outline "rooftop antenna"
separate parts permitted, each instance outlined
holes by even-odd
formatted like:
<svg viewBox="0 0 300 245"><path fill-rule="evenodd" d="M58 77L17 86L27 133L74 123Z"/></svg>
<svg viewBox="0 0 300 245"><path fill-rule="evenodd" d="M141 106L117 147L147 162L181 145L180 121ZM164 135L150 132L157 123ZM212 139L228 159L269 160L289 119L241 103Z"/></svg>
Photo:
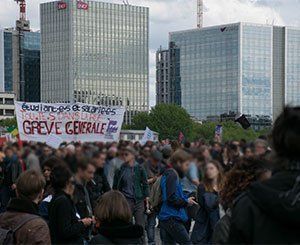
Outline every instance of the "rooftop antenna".
<svg viewBox="0 0 300 245"><path fill-rule="evenodd" d="M20 21L24 20L25 22L26 18L26 4L25 0L14 0L18 5L19 3L20 9L19 13L20 15L19 21L20 19Z"/></svg>
<svg viewBox="0 0 300 245"><path fill-rule="evenodd" d="M200 29L203 27L203 7L204 9L203 4L203 0L197 0L197 28Z"/></svg>

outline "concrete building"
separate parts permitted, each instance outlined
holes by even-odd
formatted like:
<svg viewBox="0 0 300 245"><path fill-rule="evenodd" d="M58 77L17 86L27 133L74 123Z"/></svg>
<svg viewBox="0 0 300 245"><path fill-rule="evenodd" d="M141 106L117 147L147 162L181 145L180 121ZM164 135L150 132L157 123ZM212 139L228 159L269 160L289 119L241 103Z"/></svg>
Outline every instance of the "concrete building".
<svg viewBox="0 0 300 245"><path fill-rule="evenodd" d="M284 105L300 105L300 28L280 27L248 23L236 23L227 25L207 27L200 29L196 29L174 32L169 35L170 46L175 47L177 51L175 72L170 79L170 83L177 83L176 89L178 94L182 94L179 102L192 116L201 120L231 112L245 114L249 117L276 118L281 111Z"/></svg>
<svg viewBox="0 0 300 245"><path fill-rule="evenodd" d="M15 97L14 93L12 93L0 92L0 120L9 118L13 118L15 115L15 110L14 101Z"/></svg>
<svg viewBox="0 0 300 245"><path fill-rule="evenodd" d="M148 8L123 4L116 4L94 1L80 1L64 0L66 1L43 3L40 8L42 45L41 68L41 96L43 102L72 102L76 101L85 103L109 105L120 105L126 107L125 122L130 123L133 115L142 111L148 111L149 99L149 84L148 80L149 72L148 64L149 30L149 12Z"/></svg>
<svg viewBox="0 0 300 245"><path fill-rule="evenodd" d="M156 53L156 104L165 103L171 103L170 89L169 74L169 63L170 59L169 54L169 49L164 49L160 48Z"/></svg>
<svg viewBox="0 0 300 245"><path fill-rule="evenodd" d="M30 29L29 21L22 21L18 20L16 24L16 28L8 28L0 30L0 91L4 92L14 92L17 100L20 100L30 102L40 102L40 32L32 32Z"/></svg>

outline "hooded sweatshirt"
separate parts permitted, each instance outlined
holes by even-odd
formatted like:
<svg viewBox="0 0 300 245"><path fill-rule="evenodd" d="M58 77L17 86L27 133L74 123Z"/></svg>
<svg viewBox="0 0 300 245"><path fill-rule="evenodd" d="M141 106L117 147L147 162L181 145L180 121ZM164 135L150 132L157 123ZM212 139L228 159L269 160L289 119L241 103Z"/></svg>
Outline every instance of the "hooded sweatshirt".
<svg viewBox="0 0 300 245"><path fill-rule="evenodd" d="M300 169L296 170L289 170L281 171L273 175L273 177L265 182L259 182L252 184L248 190L236 203L233 209L232 216L229 239L229 243L239 243L282 244L291 244L300 243Z"/></svg>

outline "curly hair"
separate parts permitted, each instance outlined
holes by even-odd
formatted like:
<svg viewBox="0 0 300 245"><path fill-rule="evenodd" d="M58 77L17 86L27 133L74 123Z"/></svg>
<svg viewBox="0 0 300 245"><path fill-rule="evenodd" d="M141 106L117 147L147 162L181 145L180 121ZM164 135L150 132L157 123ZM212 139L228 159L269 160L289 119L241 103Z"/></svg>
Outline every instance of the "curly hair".
<svg viewBox="0 0 300 245"><path fill-rule="evenodd" d="M225 207L231 207L235 198L237 198L241 193L247 189L250 184L260 179L263 173L267 172L269 169L265 162L260 158L243 158L225 175L225 179L223 184L223 188L220 193L220 198L221 204Z"/></svg>

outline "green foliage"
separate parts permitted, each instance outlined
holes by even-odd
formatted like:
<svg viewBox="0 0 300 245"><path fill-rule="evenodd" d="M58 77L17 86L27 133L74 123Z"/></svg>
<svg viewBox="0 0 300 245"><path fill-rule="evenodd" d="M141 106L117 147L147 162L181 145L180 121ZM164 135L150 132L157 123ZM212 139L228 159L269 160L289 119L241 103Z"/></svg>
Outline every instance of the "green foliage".
<svg viewBox="0 0 300 245"><path fill-rule="evenodd" d="M223 142L231 140L237 140L244 139L248 141L254 141L258 136L267 134L269 130L265 130L257 132L252 129L245 130L238 124L231 121L219 123L213 122L206 122L202 124L194 122L190 117L186 110L179 106L167 104L158 104L148 113L144 112L138 114L133 118L132 125L124 125L122 129L128 129L143 130L147 127L159 133L160 139L168 138L175 141L178 137L180 130L185 136L185 138L191 141L202 139L209 141L213 140L214 138L215 129L216 125L223 125Z"/></svg>
<svg viewBox="0 0 300 245"><path fill-rule="evenodd" d="M187 137L192 137L193 122L186 110L176 105L164 104L160 104L151 109L150 114L146 113L140 113L136 115L133 119L132 125L130 129L143 130L147 127L151 128L150 129L159 133L161 139L168 138L173 140L177 139L180 131Z"/></svg>
<svg viewBox="0 0 300 245"><path fill-rule="evenodd" d="M6 128L13 126L17 126L17 124L16 117L12 118L11 118L0 120L0 126L4 127L8 127Z"/></svg>

